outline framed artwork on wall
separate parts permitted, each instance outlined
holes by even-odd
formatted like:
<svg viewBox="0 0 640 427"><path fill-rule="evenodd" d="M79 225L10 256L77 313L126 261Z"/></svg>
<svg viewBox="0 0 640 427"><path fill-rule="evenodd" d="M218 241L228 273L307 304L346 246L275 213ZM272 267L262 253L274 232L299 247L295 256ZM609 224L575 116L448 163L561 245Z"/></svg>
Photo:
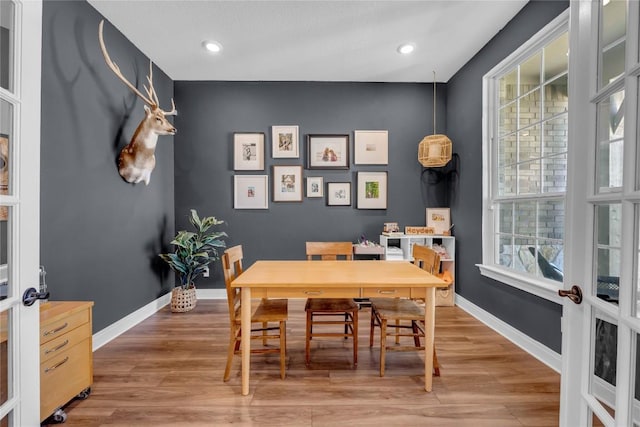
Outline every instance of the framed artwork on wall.
<svg viewBox="0 0 640 427"><path fill-rule="evenodd" d="M351 206L351 182L331 182L327 184L327 197L326 201L328 206Z"/></svg>
<svg viewBox="0 0 640 427"><path fill-rule="evenodd" d="M357 196L357 209L387 209L387 172L358 172L357 177L357 183L358 187Z"/></svg>
<svg viewBox="0 0 640 427"><path fill-rule="evenodd" d="M354 164L373 165L388 165L388 130L356 130L354 133Z"/></svg>
<svg viewBox="0 0 640 427"><path fill-rule="evenodd" d="M450 208L426 208L426 223L427 227L432 227L434 231L434 234L441 235L445 234L450 233L451 224L450 213Z"/></svg>
<svg viewBox="0 0 640 427"><path fill-rule="evenodd" d="M333 135L327 134L309 134L307 137L307 169L349 169L349 135L343 134L337 134Z"/></svg>
<svg viewBox="0 0 640 427"><path fill-rule="evenodd" d="M307 188L306 193L308 198L319 198L324 197L324 192L323 177L306 177Z"/></svg>
<svg viewBox="0 0 640 427"><path fill-rule="evenodd" d="M264 146L265 134L261 132L236 132L233 134L234 154L234 170L264 170Z"/></svg>
<svg viewBox="0 0 640 427"><path fill-rule="evenodd" d="M234 175L234 209L268 209L268 175Z"/></svg>
<svg viewBox="0 0 640 427"><path fill-rule="evenodd" d="M302 201L302 189L303 185L302 180L302 166L273 166L273 202L297 202Z"/></svg>
<svg viewBox="0 0 640 427"><path fill-rule="evenodd" d="M299 131L298 126L272 126L272 158L299 158L299 142L298 133Z"/></svg>

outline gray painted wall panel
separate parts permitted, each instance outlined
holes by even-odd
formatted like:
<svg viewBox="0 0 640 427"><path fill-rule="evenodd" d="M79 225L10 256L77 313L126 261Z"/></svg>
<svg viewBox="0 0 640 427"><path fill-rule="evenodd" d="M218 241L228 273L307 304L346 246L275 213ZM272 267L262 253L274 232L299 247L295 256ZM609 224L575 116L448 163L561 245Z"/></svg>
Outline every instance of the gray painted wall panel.
<svg viewBox="0 0 640 427"><path fill-rule="evenodd" d="M128 184L121 179L116 168L117 153L129 140L143 116L143 105L115 76L107 67L98 46L97 28L101 17L87 2L45 1L43 9L41 189L41 262L47 270L47 280L52 300L94 300L94 332L102 329L155 299L168 290L173 278L157 256L162 247L166 247L174 234L173 165L173 137L160 137L156 154L157 164L149 186ZM132 82L143 83L149 66L148 59L112 26L105 23L105 42L113 59ZM154 82L161 104L169 109L174 83L157 67L154 71Z"/></svg>

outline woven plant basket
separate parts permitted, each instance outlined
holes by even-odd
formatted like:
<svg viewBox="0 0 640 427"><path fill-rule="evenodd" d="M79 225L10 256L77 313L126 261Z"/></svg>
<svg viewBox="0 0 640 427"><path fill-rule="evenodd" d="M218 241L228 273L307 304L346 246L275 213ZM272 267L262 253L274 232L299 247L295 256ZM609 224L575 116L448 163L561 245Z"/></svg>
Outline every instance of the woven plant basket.
<svg viewBox="0 0 640 427"><path fill-rule="evenodd" d="M441 167L446 165L452 158L452 142L446 135L438 134L425 136L419 144L418 157L418 161L425 167Z"/></svg>
<svg viewBox="0 0 640 427"><path fill-rule="evenodd" d="M196 295L196 289L193 285L186 290L181 287L176 287L172 290L171 305L171 312L187 312L195 308L197 300Z"/></svg>

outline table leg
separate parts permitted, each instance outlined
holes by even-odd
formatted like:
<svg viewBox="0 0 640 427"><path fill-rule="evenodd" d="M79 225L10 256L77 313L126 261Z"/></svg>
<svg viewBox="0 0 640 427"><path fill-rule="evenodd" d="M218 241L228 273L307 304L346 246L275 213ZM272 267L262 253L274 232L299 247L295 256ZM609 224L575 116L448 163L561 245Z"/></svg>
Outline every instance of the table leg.
<svg viewBox="0 0 640 427"><path fill-rule="evenodd" d="M425 391L430 392L432 389L433 363L434 342L435 322L435 287L430 287L426 289L425 310Z"/></svg>
<svg viewBox="0 0 640 427"><path fill-rule="evenodd" d="M247 287L241 289L241 363L242 385L242 395L247 396L249 392L250 357L251 345L251 289Z"/></svg>

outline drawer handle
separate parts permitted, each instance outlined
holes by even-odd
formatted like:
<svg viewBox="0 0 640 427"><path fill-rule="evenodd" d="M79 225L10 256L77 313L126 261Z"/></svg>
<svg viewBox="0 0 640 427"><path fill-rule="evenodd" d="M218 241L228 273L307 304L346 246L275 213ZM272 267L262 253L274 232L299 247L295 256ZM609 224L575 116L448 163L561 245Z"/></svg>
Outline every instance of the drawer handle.
<svg viewBox="0 0 640 427"><path fill-rule="evenodd" d="M307 295L313 296L322 295L323 293L323 291L304 291L304 294Z"/></svg>
<svg viewBox="0 0 640 427"><path fill-rule="evenodd" d="M69 340L67 339L61 344L54 348L46 350L45 353L45 355L55 352L66 346L69 342Z"/></svg>
<svg viewBox="0 0 640 427"><path fill-rule="evenodd" d="M47 373L56 369L67 362L69 360L69 356L66 357L60 362L51 367L47 368L46 368L44 372Z"/></svg>
<svg viewBox="0 0 640 427"><path fill-rule="evenodd" d="M65 322L63 325L55 329L48 331L44 332L43 336L47 336L51 334L54 334L64 329L68 326L68 322Z"/></svg>
<svg viewBox="0 0 640 427"><path fill-rule="evenodd" d="M393 289L391 290L378 290L378 293L381 294L387 295L391 294L395 294L397 293L397 289Z"/></svg>

